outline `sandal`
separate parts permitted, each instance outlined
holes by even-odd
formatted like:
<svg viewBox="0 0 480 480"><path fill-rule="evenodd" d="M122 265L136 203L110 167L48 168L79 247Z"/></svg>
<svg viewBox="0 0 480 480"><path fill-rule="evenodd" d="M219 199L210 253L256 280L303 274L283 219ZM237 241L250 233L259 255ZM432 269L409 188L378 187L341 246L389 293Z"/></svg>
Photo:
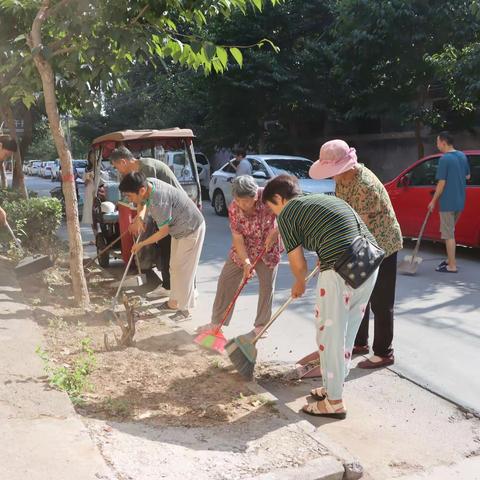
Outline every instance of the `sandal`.
<svg viewBox="0 0 480 480"><path fill-rule="evenodd" d="M347 414L346 410L344 406L343 402L338 404L333 405L329 402L328 398L324 398L323 400L308 404L303 407L302 410L304 413L315 416L338 419L345 419ZM323 406L324 411L319 409L319 405Z"/></svg>
<svg viewBox="0 0 480 480"><path fill-rule="evenodd" d="M322 387L312 389L310 392L310 395L314 398L319 401L321 401L325 399L327 395L325 387L322 386Z"/></svg>
<svg viewBox="0 0 480 480"><path fill-rule="evenodd" d="M439 266L434 270L441 273L451 273L455 274L458 273L458 270L450 270L448 269L448 265L441 265L443 266Z"/></svg>

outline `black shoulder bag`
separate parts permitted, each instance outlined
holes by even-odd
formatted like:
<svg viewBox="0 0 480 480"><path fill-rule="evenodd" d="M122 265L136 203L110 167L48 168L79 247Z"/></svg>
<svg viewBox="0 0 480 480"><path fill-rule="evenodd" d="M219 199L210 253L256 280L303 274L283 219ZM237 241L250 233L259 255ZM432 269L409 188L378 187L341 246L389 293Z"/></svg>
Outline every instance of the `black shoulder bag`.
<svg viewBox="0 0 480 480"><path fill-rule="evenodd" d="M385 256L385 252L370 241L362 232L361 227L357 213L352 208L359 230L359 236L356 237L348 248L337 260L334 265L334 269L345 281L349 285L355 290L359 287L369 278L382 262Z"/></svg>

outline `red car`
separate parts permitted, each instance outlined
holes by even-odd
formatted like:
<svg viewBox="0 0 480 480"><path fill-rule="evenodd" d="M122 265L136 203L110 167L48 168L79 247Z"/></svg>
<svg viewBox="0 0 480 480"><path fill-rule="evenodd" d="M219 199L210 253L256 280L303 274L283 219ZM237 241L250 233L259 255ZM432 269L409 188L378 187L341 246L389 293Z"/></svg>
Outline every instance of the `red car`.
<svg viewBox="0 0 480 480"><path fill-rule="evenodd" d="M433 196L437 182L436 177L437 166L441 154L436 154L421 159L405 170L398 177L384 185L390 196L404 237L417 237L427 211L427 207ZM456 239L459 244L472 247L480 247L480 150L463 151L467 156L470 164L471 178L467 182L465 208L459 219L456 228ZM440 240L438 204L426 227L424 237L431 240Z"/></svg>

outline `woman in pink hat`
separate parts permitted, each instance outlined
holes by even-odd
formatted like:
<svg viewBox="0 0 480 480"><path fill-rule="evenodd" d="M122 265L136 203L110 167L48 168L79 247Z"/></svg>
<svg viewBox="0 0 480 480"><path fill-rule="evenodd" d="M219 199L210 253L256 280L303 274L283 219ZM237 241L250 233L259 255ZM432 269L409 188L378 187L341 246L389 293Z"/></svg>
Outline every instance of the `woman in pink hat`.
<svg viewBox="0 0 480 480"><path fill-rule="evenodd" d="M353 354L365 354L369 352L368 339L369 313L370 307L374 315L374 329L373 356L359 363L357 367L369 369L383 367L394 363L393 338L394 308L397 261L397 252L403 247L401 230L388 194L382 183L368 168L357 162L356 150L342 140L332 140L321 146L319 159L310 168L310 178L317 179L334 178L336 182L336 196L347 202L359 215L375 238L378 244L385 252L385 258L380 266L378 278L356 338Z"/></svg>

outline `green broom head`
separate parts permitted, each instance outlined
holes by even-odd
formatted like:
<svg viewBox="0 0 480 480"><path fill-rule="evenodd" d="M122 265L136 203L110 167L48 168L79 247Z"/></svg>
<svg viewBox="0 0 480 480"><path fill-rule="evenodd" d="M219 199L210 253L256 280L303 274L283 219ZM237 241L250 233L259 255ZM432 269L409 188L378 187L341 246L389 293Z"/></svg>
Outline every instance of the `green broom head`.
<svg viewBox="0 0 480 480"><path fill-rule="evenodd" d="M204 332L200 333L194 340L197 344L205 348L216 351L220 353L224 352L225 345L227 341L221 331L211 330Z"/></svg>
<svg viewBox="0 0 480 480"><path fill-rule="evenodd" d="M255 346L252 342L252 336L248 334L246 335L240 336L233 339L226 344L225 349L232 363L238 372L241 375L248 380L252 380L257 356L257 350Z"/></svg>

